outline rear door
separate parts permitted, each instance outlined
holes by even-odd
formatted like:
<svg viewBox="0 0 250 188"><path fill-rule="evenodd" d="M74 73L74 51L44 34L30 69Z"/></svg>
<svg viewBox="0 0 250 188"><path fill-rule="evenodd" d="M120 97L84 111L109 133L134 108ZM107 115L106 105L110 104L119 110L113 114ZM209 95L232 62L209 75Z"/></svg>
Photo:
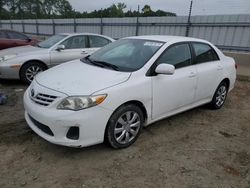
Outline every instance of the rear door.
<svg viewBox="0 0 250 188"><path fill-rule="evenodd" d="M187 43L178 43L180 44L175 44L168 48L160 57L156 62L156 66L163 63L175 65L175 73L172 75L167 75L159 74L152 77L152 85L153 107L153 119L157 119L163 117L172 112L179 109L179 108L187 106L193 103L195 95L197 83L197 71L195 65L192 65L192 57L190 49L190 45Z"/></svg>
<svg viewBox="0 0 250 188"><path fill-rule="evenodd" d="M197 69L198 76L197 89L195 99L197 102L201 100L211 98L213 95L216 89L222 78L222 71L223 67L222 67L218 56L214 49L208 44L204 43L196 42L192 42L193 51L195 56L195 62Z"/></svg>
<svg viewBox="0 0 250 188"><path fill-rule="evenodd" d="M84 35L76 35L78 36L73 36L68 38L61 43L59 44L65 46L65 49L59 51L55 49L50 52L51 58L51 64L52 66L55 65L69 61L76 59L80 59L88 55L87 48L87 37Z"/></svg>

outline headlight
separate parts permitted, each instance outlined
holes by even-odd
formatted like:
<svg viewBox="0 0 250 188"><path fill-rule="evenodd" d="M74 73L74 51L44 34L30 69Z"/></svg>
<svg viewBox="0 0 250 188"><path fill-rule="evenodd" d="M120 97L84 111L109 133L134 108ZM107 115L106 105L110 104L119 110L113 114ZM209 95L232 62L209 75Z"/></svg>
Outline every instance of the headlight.
<svg viewBox="0 0 250 188"><path fill-rule="evenodd" d="M9 55L5 55L1 57L0 58L0 62L1 62L11 59L15 58L17 55L18 54L13 54Z"/></svg>
<svg viewBox="0 0 250 188"><path fill-rule="evenodd" d="M92 107L97 105L103 102L107 96L108 95L99 95L97 96L74 96L65 98L57 107L57 109L68 110L72 110L76 111Z"/></svg>

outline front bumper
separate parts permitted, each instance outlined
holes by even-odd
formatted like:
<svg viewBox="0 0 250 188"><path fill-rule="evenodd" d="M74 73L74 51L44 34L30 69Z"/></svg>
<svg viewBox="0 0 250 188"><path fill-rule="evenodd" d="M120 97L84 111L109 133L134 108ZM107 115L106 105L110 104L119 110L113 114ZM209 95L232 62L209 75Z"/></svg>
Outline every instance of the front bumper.
<svg viewBox="0 0 250 188"><path fill-rule="evenodd" d="M0 78L5 79L19 79L19 71L21 66L20 64L20 67L10 67L10 65L4 62L2 63L0 63Z"/></svg>
<svg viewBox="0 0 250 188"><path fill-rule="evenodd" d="M102 143L104 140L105 129L108 121L112 113L112 111L106 109L99 106L97 106L79 111L61 110L56 110L56 104L49 106L42 106L34 102L30 99L29 90L31 89L27 89L24 95L25 118L30 128L40 136L46 140L50 142L55 144L73 147L84 147L96 144ZM67 138L67 133L71 127L79 127L79 139L75 140ZM53 135L49 134L34 123L34 120L48 127L52 131Z"/></svg>

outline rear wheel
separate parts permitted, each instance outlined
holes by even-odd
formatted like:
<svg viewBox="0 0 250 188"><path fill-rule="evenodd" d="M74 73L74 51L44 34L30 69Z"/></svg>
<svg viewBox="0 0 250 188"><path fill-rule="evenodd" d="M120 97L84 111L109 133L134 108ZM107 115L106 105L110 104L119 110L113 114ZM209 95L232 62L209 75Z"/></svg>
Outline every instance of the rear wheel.
<svg viewBox="0 0 250 188"><path fill-rule="evenodd" d="M20 79L24 82L28 84L30 84L33 80L35 76L39 73L44 71L45 69L46 71L46 66L38 62L30 62L24 65L23 66L20 71Z"/></svg>
<svg viewBox="0 0 250 188"><path fill-rule="evenodd" d="M129 146L135 142L139 135L143 125L144 121L143 113L141 109L137 106L132 104L127 104L129 105L122 106L112 115L109 121L107 126L105 138L108 143L114 148L118 149L119 148L125 148Z"/></svg>
<svg viewBox="0 0 250 188"><path fill-rule="evenodd" d="M228 90L228 86L226 82L221 82L217 89L216 90L212 100L210 104L211 108L214 109L220 109L224 104L226 100Z"/></svg>

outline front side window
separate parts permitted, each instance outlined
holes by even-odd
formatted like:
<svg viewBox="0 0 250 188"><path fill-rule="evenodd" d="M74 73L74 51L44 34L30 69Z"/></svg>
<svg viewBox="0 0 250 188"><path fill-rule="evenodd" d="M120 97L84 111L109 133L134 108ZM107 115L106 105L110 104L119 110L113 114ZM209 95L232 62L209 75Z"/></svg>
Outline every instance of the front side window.
<svg viewBox="0 0 250 188"><path fill-rule="evenodd" d="M157 60L157 64L162 64L162 63L174 65L176 67L174 68L179 68L187 66L191 64L191 54L190 49L188 44L176 44L168 49L164 52L163 53L161 57Z"/></svg>
<svg viewBox="0 0 250 188"><path fill-rule="evenodd" d="M84 36L72 36L74 37L70 37L70 38L65 40L65 41L60 44L65 46L65 49L79 49L86 48L86 37Z"/></svg>
<svg viewBox="0 0 250 188"><path fill-rule="evenodd" d="M90 48L97 48L102 47L110 43L110 42L112 42L107 39L102 37L96 36L91 36L90 34L89 39Z"/></svg>
<svg viewBox="0 0 250 188"><path fill-rule="evenodd" d="M37 46L43 48L49 48L56 44L57 43L62 40L67 36L65 35L55 35L51 37L50 37L47 39L43 41L38 43Z"/></svg>
<svg viewBox="0 0 250 188"><path fill-rule="evenodd" d="M219 60L217 55L215 51L208 45L203 43L193 43L193 47L196 55L196 63L201 63L215 61Z"/></svg>
<svg viewBox="0 0 250 188"><path fill-rule="evenodd" d="M9 38L12 39L27 40L28 38L28 37L20 33L15 32L11 31L7 32Z"/></svg>
<svg viewBox="0 0 250 188"><path fill-rule="evenodd" d="M106 62L115 66L118 67L119 71L130 72L132 72L138 70L144 66L148 61L161 47L164 43L162 42L155 41L151 41L139 39L121 39L106 46L97 51L90 56L89 59L93 61Z"/></svg>

